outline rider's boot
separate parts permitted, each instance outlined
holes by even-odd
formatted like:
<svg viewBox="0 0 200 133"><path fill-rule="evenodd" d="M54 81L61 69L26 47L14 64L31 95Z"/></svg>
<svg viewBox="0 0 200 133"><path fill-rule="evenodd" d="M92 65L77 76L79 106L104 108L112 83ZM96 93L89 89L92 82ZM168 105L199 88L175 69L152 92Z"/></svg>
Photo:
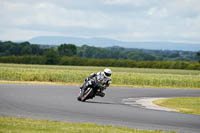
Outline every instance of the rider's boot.
<svg viewBox="0 0 200 133"><path fill-rule="evenodd" d="M97 92L96 95L102 97L106 96L105 95L105 93L103 92Z"/></svg>

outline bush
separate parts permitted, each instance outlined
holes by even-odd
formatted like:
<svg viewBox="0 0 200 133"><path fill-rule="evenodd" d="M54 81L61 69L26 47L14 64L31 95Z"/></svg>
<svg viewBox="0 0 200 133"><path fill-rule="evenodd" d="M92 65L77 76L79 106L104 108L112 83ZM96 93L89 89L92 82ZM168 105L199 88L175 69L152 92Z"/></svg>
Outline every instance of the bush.
<svg viewBox="0 0 200 133"><path fill-rule="evenodd" d="M197 62L186 62L166 61L139 61L127 60L107 59L90 59L78 57L77 56L71 57L64 56L64 57L59 58L58 55L53 54L51 54L55 52L51 51L48 54L47 52L45 56L0 56L0 62L3 63L9 63L28 64L50 64L65 65L84 66L96 66L115 67L120 67L139 68L151 68L170 69L181 69L196 70L200 70L200 64Z"/></svg>
<svg viewBox="0 0 200 133"><path fill-rule="evenodd" d="M3 63L10 63L25 64L45 64L45 60L44 56L0 56L0 62Z"/></svg>

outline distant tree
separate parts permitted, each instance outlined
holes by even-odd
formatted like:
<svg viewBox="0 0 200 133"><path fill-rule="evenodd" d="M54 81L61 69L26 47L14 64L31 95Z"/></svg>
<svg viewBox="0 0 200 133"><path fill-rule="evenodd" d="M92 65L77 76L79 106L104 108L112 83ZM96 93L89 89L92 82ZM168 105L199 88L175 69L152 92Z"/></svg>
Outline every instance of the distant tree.
<svg viewBox="0 0 200 133"><path fill-rule="evenodd" d="M20 43L16 46L20 47L20 52L21 50L20 55L28 55L32 54L32 50L31 46L29 42L23 42L21 43Z"/></svg>
<svg viewBox="0 0 200 133"><path fill-rule="evenodd" d="M112 51L104 48L95 47L91 46L83 45L82 47L78 48L78 50L77 55L81 57L88 58L93 58L102 59L109 58L113 58L112 56L115 54L112 54Z"/></svg>
<svg viewBox="0 0 200 133"><path fill-rule="evenodd" d="M47 49L45 52L45 64L58 64L59 60L58 54L57 51L53 50L55 49L49 48L51 49Z"/></svg>
<svg viewBox="0 0 200 133"><path fill-rule="evenodd" d="M59 57L60 56L72 56L76 55L77 51L77 49L75 45L71 44L61 44L58 48Z"/></svg>
<svg viewBox="0 0 200 133"><path fill-rule="evenodd" d="M198 51L197 56L200 56L200 52L199 53Z"/></svg>
<svg viewBox="0 0 200 133"><path fill-rule="evenodd" d="M168 56L168 57L172 58L176 58L180 56L179 55L178 53L174 53Z"/></svg>
<svg viewBox="0 0 200 133"><path fill-rule="evenodd" d="M199 64L200 62L200 51L198 52L197 53L198 58L199 56Z"/></svg>
<svg viewBox="0 0 200 133"><path fill-rule="evenodd" d="M32 49L29 45L25 45L27 46L24 46L21 52L22 52L22 55L31 55L32 53Z"/></svg>
<svg viewBox="0 0 200 133"><path fill-rule="evenodd" d="M42 55L43 53L43 49L40 48L39 45L31 45L32 50L32 54L35 55Z"/></svg>

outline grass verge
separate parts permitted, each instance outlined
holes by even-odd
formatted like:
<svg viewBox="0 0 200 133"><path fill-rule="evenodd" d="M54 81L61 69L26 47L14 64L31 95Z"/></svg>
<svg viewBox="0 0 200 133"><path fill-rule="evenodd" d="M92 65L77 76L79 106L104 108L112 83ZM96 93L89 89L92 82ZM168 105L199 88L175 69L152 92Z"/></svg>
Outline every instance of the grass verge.
<svg viewBox="0 0 200 133"><path fill-rule="evenodd" d="M0 133L45 133L176 133L174 132L170 132L147 130L129 129L131 128L120 127L106 126L98 125L87 123L81 123L83 124L78 123L60 122L56 121L40 120L35 120L31 119L21 118L10 117L0 116Z"/></svg>
<svg viewBox="0 0 200 133"><path fill-rule="evenodd" d="M173 98L165 99L157 100L153 101L153 103L159 105L159 106L163 106L168 108L175 109L180 112L194 114L200 115L200 97L179 97L177 98Z"/></svg>
<svg viewBox="0 0 200 133"><path fill-rule="evenodd" d="M200 71L194 70L178 70L156 69L130 68L123 68L111 67L113 72L112 77L113 82L112 83L113 86L128 86L141 87L174 88L187 88L200 89ZM39 65L34 65L12 64L4 64L0 63L0 81L8 81L31 82L50 82L54 83L73 84L81 84L87 76L91 73L95 73L99 71L103 71L104 67L74 66Z"/></svg>

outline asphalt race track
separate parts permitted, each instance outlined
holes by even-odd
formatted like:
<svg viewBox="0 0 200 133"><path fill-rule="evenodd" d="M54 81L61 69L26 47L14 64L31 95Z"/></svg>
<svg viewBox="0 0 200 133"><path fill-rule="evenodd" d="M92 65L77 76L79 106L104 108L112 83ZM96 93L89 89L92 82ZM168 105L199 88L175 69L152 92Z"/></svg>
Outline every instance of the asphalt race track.
<svg viewBox="0 0 200 133"><path fill-rule="evenodd" d="M180 97L185 96L189 97L191 96L200 97L200 90L173 89L149 88L135 88L113 87L108 88L106 92L106 96L104 98L96 97L93 99L86 102L80 102L76 99L79 89L77 86L44 85L34 85L12 84L0 84L0 115L34 118L37 119L43 119L64 121L77 122L89 122L101 124L106 124L118 126L125 126L134 128L145 129L157 129L184 132L193 132L200 133L200 115L196 115L173 112L162 111L146 109L140 106L134 106L126 105L122 103L122 99L129 98L154 97Z"/></svg>

